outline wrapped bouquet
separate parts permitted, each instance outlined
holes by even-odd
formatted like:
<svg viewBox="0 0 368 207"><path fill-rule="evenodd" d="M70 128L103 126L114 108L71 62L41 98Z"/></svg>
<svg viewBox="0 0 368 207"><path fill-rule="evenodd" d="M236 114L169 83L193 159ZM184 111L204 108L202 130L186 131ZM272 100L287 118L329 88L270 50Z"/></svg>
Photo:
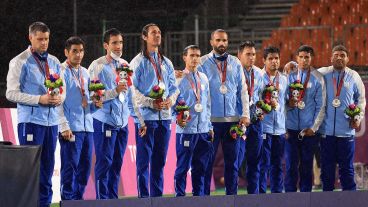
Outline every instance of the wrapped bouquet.
<svg viewBox="0 0 368 207"><path fill-rule="evenodd" d="M63 90L62 91L63 82L59 75L55 73L53 74L51 74L45 81L45 86L48 90L48 93L51 95L57 95L62 94Z"/></svg>

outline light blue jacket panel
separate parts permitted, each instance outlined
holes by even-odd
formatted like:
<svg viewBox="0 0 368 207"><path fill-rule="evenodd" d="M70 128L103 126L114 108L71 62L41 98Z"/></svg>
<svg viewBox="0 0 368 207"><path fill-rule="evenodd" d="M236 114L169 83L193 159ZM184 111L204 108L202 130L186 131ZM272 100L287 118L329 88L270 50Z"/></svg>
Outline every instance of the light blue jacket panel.
<svg viewBox="0 0 368 207"><path fill-rule="evenodd" d="M210 121L211 115L211 103L209 99L210 97L209 83L207 78L204 73L199 72L200 82L200 103L203 108L203 112L196 112L194 108L196 103L197 103L197 99L192 88L190 80L195 84L195 87L197 87L198 77L195 73L191 72L185 76L181 81L178 86L180 93L178 97L178 101L184 100L190 108L190 113L191 119L184 128L177 126L176 131L178 133L190 134L205 133L209 132L213 128Z"/></svg>
<svg viewBox="0 0 368 207"><path fill-rule="evenodd" d="M361 116L362 118L364 116L366 104L365 93L365 88L361 78L357 72L347 67L344 70L344 83L340 94L339 99L341 103L340 107L335 108L332 104L333 99L335 99L334 87L334 83L333 78L336 77L336 89L343 74L334 69L332 65L329 67L323 67L317 70L323 74L326 87L326 114L323 123L320 128L320 133L331 136L348 137L355 135L355 129L350 127L349 118L345 117L344 110L351 104L356 104L362 109Z"/></svg>
<svg viewBox="0 0 368 207"><path fill-rule="evenodd" d="M9 69L7 77L7 87L6 96L8 100L17 103L18 123L32 123L47 126L54 126L60 123L58 111L57 107L38 104L40 96L48 93L47 89L45 86L45 71L44 73L45 64L41 62L43 68L41 69L38 64L29 47L29 48L24 51L12 59L9 64ZM58 59L52 55L48 55L47 59L50 75L55 73L60 75L60 63Z"/></svg>
<svg viewBox="0 0 368 207"><path fill-rule="evenodd" d="M268 114L264 115L264 120L262 121L263 127L263 132L269 134L278 135L285 134L286 132L285 125L286 113L285 108L287 92L287 87L288 89L287 82L288 84L287 77L283 74L278 72L279 76L279 93L278 102L279 108L278 106L277 110L273 110ZM264 85L266 85L270 83L269 77L268 76L266 72L264 72L263 77L263 81ZM275 79L275 77L271 77L271 82L273 82L275 86L277 82L277 75Z"/></svg>
<svg viewBox="0 0 368 207"><path fill-rule="evenodd" d="M91 108L94 108L93 104L90 100L90 96L88 88L90 81L89 74L86 68L82 67L76 70L74 67L72 71L65 61L62 65L62 75L64 83L64 87L63 87L66 92L67 96L66 96L62 106L60 107L65 117L67 122L65 124L61 123L61 132L62 132L69 128L72 132L94 132L93 125L92 111ZM81 76L83 79L83 87L85 96L88 102L88 106L85 108L82 107L82 99L83 97L81 91Z"/></svg>
<svg viewBox="0 0 368 207"><path fill-rule="evenodd" d="M249 93L248 92L249 97L250 109L250 115L252 118L255 114L255 104L259 101L261 96L262 96L262 92L264 87L263 82L263 71L259 68L255 66L252 66L251 70L248 72L244 67L243 70L246 80L248 91L252 86L252 80L251 82L252 72L254 75L254 85L253 94L251 97ZM238 109L241 110L241 109L242 108Z"/></svg>
<svg viewBox="0 0 368 207"><path fill-rule="evenodd" d="M300 109L296 107L291 108L287 107L287 111L286 128L293 130L301 130L309 128L316 132L319 128L323 121L325 114L326 91L323 77L321 73L316 70L312 70L310 74L310 78L307 85L306 89L304 89L305 93L303 100L305 104L305 109ZM299 69L298 71L293 72L289 74L288 81L288 86L296 81L296 80L301 79L301 83L304 84L307 78L308 71ZM289 87L287 91L288 95L288 100L291 96Z"/></svg>
<svg viewBox="0 0 368 207"><path fill-rule="evenodd" d="M133 71L133 80L132 95L133 105L137 108L133 110L135 110L135 114L141 122L145 120L171 120L171 108L167 110L166 109L159 111L155 110L152 105L153 99L148 97L149 94L153 87L154 86L159 84L159 81L155 71L154 67L150 61L141 52L131 61L130 65ZM162 80L165 86L165 89L163 97L165 99L170 98L173 104L174 104L179 93L179 91L175 83L174 68L171 61L165 57L161 61L161 65L158 64L159 60L157 52L153 52L149 54L155 62L157 66L163 80Z"/></svg>
<svg viewBox="0 0 368 207"><path fill-rule="evenodd" d="M225 61L220 62L216 60L213 56L213 52L208 54L201 57L201 63L198 70L204 73L207 77L209 81L209 85L211 93L211 120L215 122L229 122L238 121L240 117L246 117L250 118L249 111L249 99L242 66L239 60L235 56L229 55L227 56L226 79L225 84L227 89L227 93L223 95L220 91L220 87L222 83L220 77L220 73L217 64L221 64L223 69L224 67Z"/></svg>
<svg viewBox="0 0 368 207"><path fill-rule="evenodd" d="M126 92L123 92L125 96L123 103L119 100L119 95L115 90L117 86L116 79L116 68L119 64L123 63L128 64L126 61L120 58L119 60L113 60L110 63L105 56L103 56L92 62L88 69L90 75L90 79L93 80L97 79L101 81L105 86L105 95L103 104L102 108L95 111L92 116L96 119L104 123L117 127L125 127L128 123L129 112L127 96Z"/></svg>

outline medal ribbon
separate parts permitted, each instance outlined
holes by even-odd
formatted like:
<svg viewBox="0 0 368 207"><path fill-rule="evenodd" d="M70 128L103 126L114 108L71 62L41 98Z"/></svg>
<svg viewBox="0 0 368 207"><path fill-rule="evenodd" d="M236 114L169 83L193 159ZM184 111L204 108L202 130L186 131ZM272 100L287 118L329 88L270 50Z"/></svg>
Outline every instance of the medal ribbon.
<svg viewBox="0 0 368 207"><path fill-rule="evenodd" d="M216 61L216 59L214 59L214 63L216 64L219 74L222 85L224 85L225 81L226 81L227 69L227 60L223 61L224 63L223 67L222 68L222 63L220 60L219 65Z"/></svg>
<svg viewBox="0 0 368 207"><path fill-rule="evenodd" d="M187 75L187 78L191 85L191 89L192 88L197 100L197 103L200 103L200 93L201 89L200 78L198 71L196 71L198 72L194 74L193 72L194 77L194 79L196 75L198 77L196 83L197 81L197 87L195 87L195 85L194 81L190 78L189 79L189 75Z"/></svg>
<svg viewBox="0 0 368 207"><path fill-rule="evenodd" d="M245 76L248 87L247 86L249 96L249 100L252 100L253 95L254 91L254 71L255 70L251 69L250 81L247 77L248 76Z"/></svg>
<svg viewBox="0 0 368 207"><path fill-rule="evenodd" d="M157 65L153 59L149 54L148 57L149 55L149 60L154 68L156 75L157 78L159 82L162 80L161 73L160 75L161 67L161 59L159 53L158 54L158 63L160 67L160 72Z"/></svg>
<svg viewBox="0 0 368 207"><path fill-rule="evenodd" d="M274 85L275 78L276 80L276 86L275 86L278 91L279 89L279 74L277 70L275 77L271 83L271 76L269 72L266 72L267 76L269 80L269 84L272 85Z"/></svg>
<svg viewBox="0 0 368 207"><path fill-rule="evenodd" d="M306 95L307 87L310 77L311 69L308 69L307 76L303 85L303 90L300 95L299 98L298 102L299 100L299 103L302 99L303 100L305 93ZM299 79L300 78L299 73L299 72L298 70L298 80L302 81L303 80Z"/></svg>
<svg viewBox="0 0 368 207"><path fill-rule="evenodd" d="M80 89L80 92L82 96L85 96L84 82L83 75L80 68L78 68L79 80L78 77L77 78L76 74L73 70L73 68L69 61L67 61L68 68L69 68L72 74L74 79L76 80L78 88Z"/></svg>
<svg viewBox="0 0 368 207"><path fill-rule="evenodd" d="M333 75L333 81L334 91L335 97L337 100L339 96L343 85L344 84L344 80L345 72L344 71L340 72L339 76L341 76L339 80L338 87L336 90L337 85L337 81L335 75L334 77L334 72ZM340 74L343 73L342 75Z"/></svg>
<svg viewBox="0 0 368 207"><path fill-rule="evenodd" d="M115 63L118 62L118 61L109 56L106 56L106 58L109 63L111 67L114 71L116 77L115 80L116 85L118 85L120 80L119 74L116 70L118 67L119 66Z"/></svg>
<svg viewBox="0 0 368 207"><path fill-rule="evenodd" d="M45 69L42 65L42 64L36 55L33 53L35 53L31 48L32 54L32 55L37 63L38 66L41 73L44 75L45 79L48 79L50 76L50 74L48 62L46 59L45 64Z"/></svg>

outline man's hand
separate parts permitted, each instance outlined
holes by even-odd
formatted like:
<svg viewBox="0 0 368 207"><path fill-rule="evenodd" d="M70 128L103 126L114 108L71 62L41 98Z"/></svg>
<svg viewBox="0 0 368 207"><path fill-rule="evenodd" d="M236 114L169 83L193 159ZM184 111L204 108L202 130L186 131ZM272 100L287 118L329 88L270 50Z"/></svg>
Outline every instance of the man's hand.
<svg viewBox="0 0 368 207"><path fill-rule="evenodd" d="M308 136L314 136L315 134L315 133L311 128L308 128L303 130L304 132L304 136L310 137Z"/></svg>
<svg viewBox="0 0 368 207"><path fill-rule="evenodd" d="M159 111L163 109L165 106L164 101L163 103L162 99L157 99L153 101L153 108Z"/></svg>
<svg viewBox="0 0 368 207"><path fill-rule="evenodd" d="M260 114L262 115L258 116L258 120L263 121L264 119L264 114Z"/></svg>
<svg viewBox="0 0 368 207"><path fill-rule="evenodd" d="M240 126L245 125L246 127L249 126L250 122L250 119L246 117L241 117L239 123Z"/></svg>
<svg viewBox="0 0 368 207"><path fill-rule="evenodd" d="M182 128L184 128L186 126L187 122L184 120L181 119L177 120L178 125Z"/></svg>
<svg viewBox="0 0 368 207"><path fill-rule="evenodd" d="M296 70L297 69L297 65L296 67L295 63L291 62L288 62L284 67L284 73L288 75L290 73Z"/></svg>
<svg viewBox="0 0 368 207"><path fill-rule="evenodd" d="M97 108L102 108L103 106L103 101L100 99L101 100L93 99L93 102Z"/></svg>
<svg viewBox="0 0 368 207"><path fill-rule="evenodd" d="M289 139L289 133L287 131L285 134L285 140Z"/></svg>
<svg viewBox="0 0 368 207"><path fill-rule="evenodd" d="M118 94L122 92L123 91L127 91L128 87L127 88L127 84L119 83L115 90L116 90L116 91Z"/></svg>
<svg viewBox="0 0 368 207"><path fill-rule="evenodd" d="M41 95L39 100L39 104L44 105L48 105L57 106L61 104L61 97L62 96L58 95L53 96L48 94L43 94L45 95Z"/></svg>
<svg viewBox="0 0 368 207"><path fill-rule="evenodd" d="M73 135L71 130L67 130L63 132L62 133L63 140L64 139L68 141L72 139L71 138L73 137Z"/></svg>
<svg viewBox="0 0 368 207"><path fill-rule="evenodd" d="M211 139L211 142L215 141L214 140L214 132L215 131L211 130L208 132Z"/></svg>
<svg viewBox="0 0 368 207"><path fill-rule="evenodd" d="M141 126L139 129L139 136L142 137L146 135L147 130L147 126Z"/></svg>
<svg viewBox="0 0 368 207"><path fill-rule="evenodd" d="M181 78L184 76L184 72L180 70L175 70L175 75L176 79Z"/></svg>
<svg viewBox="0 0 368 207"><path fill-rule="evenodd" d="M289 99L289 100L288 104L290 108L292 108L296 107L298 102L296 102L298 101L293 98Z"/></svg>
<svg viewBox="0 0 368 207"><path fill-rule="evenodd" d="M168 110L172 105L172 102L170 98L167 98L163 103L163 107Z"/></svg>
<svg viewBox="0 0 368 207"><path fill-rule="evenodd" d="M276 100L272 100L271 99L270 104L272 108L276 108L278 103L277 102Z"/></svg>
<svg viewBox="0 0 368 207"><path fill-rule="evenodd" d="M360 125L360 123L362 122L358 121L351 120L350 122L351 128L356 129L358 129Z"/></svg>

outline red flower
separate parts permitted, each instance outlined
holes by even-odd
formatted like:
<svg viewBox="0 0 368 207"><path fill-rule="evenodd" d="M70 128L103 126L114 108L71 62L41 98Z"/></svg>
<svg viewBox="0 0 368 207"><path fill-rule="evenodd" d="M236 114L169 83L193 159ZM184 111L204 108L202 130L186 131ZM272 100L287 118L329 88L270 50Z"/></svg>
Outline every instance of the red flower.
<svg viewBox="0 0 368 207"><path fill-rule="evenodd" d="M350 110L355 110L356 106L355 104L350 104L349 107Z"/></svg>
<svg viewBox="0 0 368 207"><path fill-rule="evenodd" d="M156 86L153 86L152 90L157 93L159 92L160 88L158 85L154 85Z"/></svg>

